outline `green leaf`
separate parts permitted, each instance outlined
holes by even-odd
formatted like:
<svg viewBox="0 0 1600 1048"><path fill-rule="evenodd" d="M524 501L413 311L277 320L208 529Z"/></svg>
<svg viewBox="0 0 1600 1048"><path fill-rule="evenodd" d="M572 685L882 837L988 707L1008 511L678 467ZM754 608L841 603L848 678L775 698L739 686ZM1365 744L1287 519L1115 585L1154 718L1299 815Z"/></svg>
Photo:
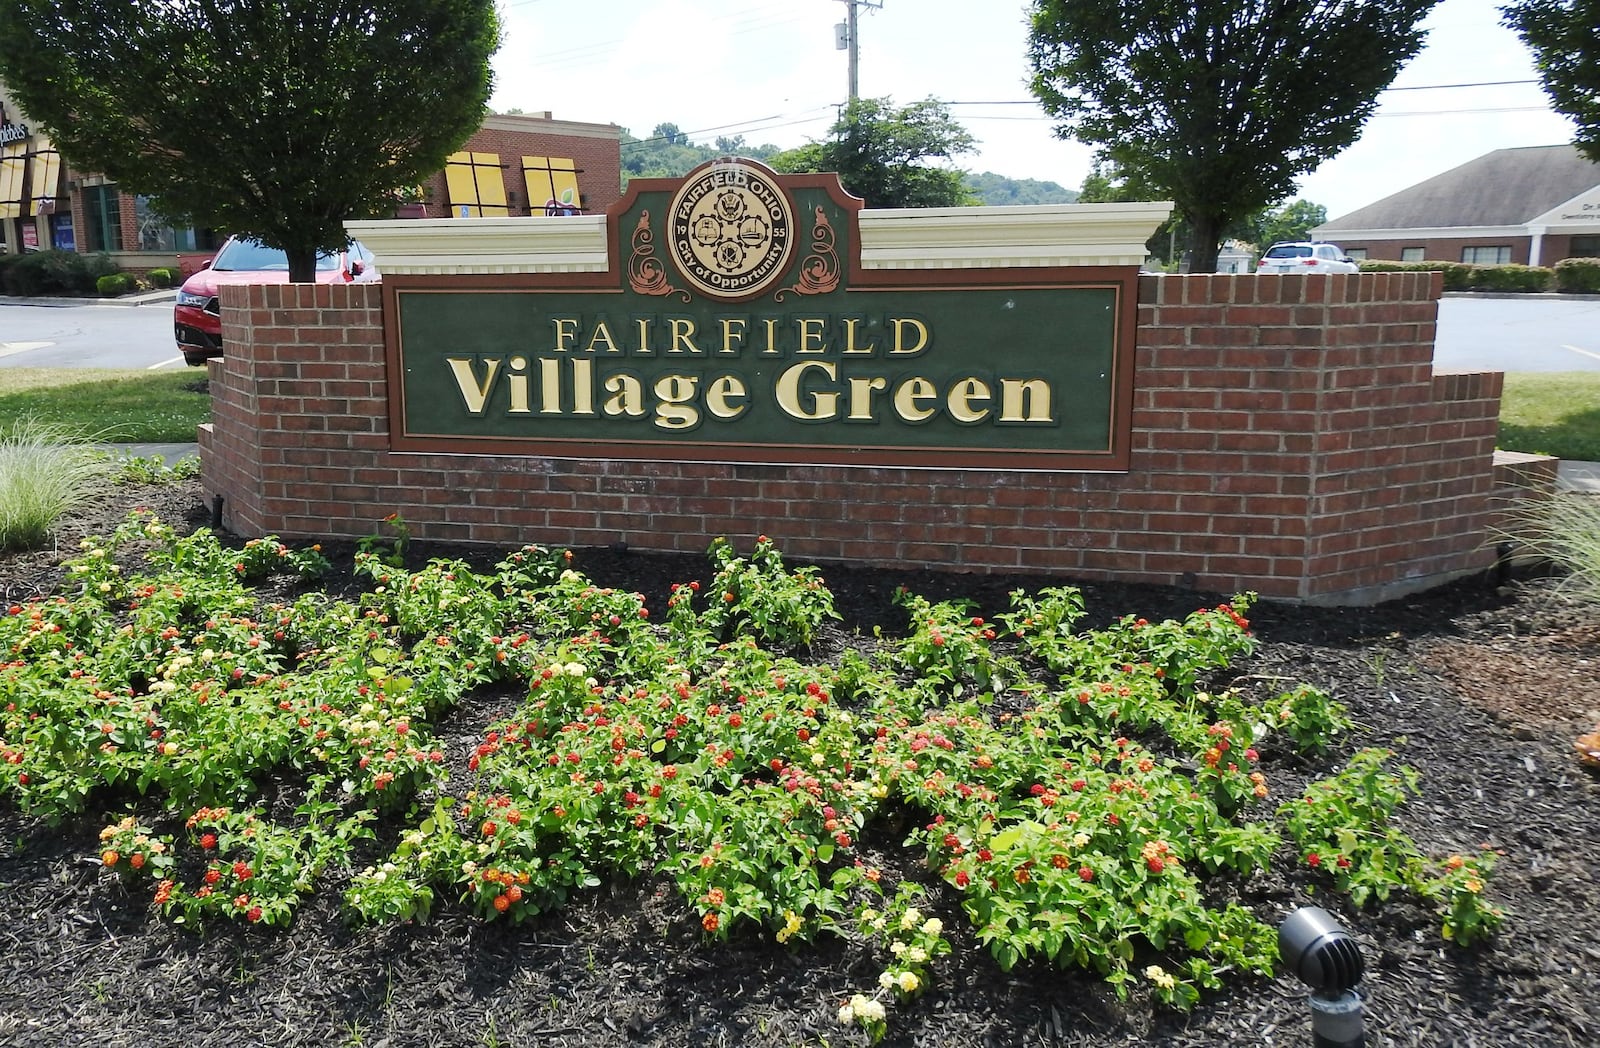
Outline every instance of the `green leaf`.
<svg viewBox="0 0 1600 1048"><path fill-rule="evenodd" d="M1005 851L1011 849L1021 840L1023 833L1021 826L1015 826L995 836L990 842L989 847L994 851Z"/></svg>

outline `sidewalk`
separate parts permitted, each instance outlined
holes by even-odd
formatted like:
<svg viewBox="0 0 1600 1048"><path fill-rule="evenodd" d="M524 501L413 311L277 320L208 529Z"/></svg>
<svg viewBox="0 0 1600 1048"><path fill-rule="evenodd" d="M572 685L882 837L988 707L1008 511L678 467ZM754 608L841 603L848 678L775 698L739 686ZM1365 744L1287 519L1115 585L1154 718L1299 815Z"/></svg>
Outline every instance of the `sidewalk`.
<svg viewBox="0 0 1600 1048"><path fill-rule="evenodd" d="M171 303L176 297L178 288L166 288L140 294L111 298L83 297L21 297L0 295L0 306L11 305L58 307L91 306L122 307L134 307L152 304Z"/></svg>
<svg viewBox="0 0 1600 1048"><path fill-rule="evenodd" d="M1558 488L1564 490L1600 494L1600 462L1589 462L1561 460L1558 465ZM198 454L198 445L193 443L175 443L171 444L121 444L108 446L110 450L127 456L144 458L159 455L170 465L185 457Z"/></svg>

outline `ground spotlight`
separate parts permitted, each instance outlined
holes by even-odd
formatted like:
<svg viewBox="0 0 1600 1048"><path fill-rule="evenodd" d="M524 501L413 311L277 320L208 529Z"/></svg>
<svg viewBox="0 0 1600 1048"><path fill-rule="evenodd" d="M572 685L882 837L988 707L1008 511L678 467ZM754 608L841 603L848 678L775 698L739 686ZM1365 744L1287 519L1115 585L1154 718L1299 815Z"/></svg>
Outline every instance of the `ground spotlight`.
<svg viewBox="0 0 1600 1048"><path fill-rule="evenodd" d="M1280 959L1313 991L1309 999L1312 1015L1313 1045L1317 1048L1364 1048L1364 1016L1362 999L1355 989L1364 971L1364 962L1353 937L1326 911L1317 907L1303 907L1290 914L1279 927Z"/></svg>

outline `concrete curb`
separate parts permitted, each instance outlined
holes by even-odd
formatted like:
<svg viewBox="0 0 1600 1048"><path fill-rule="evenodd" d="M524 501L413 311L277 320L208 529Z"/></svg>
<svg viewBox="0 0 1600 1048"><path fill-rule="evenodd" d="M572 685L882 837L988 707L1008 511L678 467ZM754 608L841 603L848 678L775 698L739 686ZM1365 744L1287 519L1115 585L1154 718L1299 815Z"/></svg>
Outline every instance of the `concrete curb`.
<svg viewBox="0 0 1600 1048"><path fill-rule="evenodd" d="M20 305L54 307L93 306L120 307L136 307L149 304L168 303L175 301L177 288L169 288L145 293L114 298L28 297L0 296L0 305Z"/></svg>

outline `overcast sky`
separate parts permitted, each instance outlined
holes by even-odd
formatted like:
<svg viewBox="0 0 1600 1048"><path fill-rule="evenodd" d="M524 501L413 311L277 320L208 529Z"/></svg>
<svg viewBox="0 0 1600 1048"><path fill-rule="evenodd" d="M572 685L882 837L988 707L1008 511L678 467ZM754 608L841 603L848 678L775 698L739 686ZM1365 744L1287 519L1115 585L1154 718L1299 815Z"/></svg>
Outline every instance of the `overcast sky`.
<svg viewBox="0 0 1600 1048"><path fill-rule="evenodd" d="M834 25L846 18L843 0L591 0L577 5L549 0L509 0L503 10L507 35L497 59L493 108L551 112L557 118L616 124L644 138L660 123L674 123L698 143L741 133L749 143L793 147L824 136L847 89L846 53L835 48ZM1300 194L1338 216L1495 149L1571 141L1571 123L1548 108L1528 53L1514 33L1501 27L1493 0L1443 0L1424 24L1430 31L1426 48L1400 75L1356 144L1303 180ZM860 8L860 93L905 103L932 96L951 104L951 113L980 140L979 152L959 158L960 167L1079 187L1090 166L1090 148L1058 139L1027 91L1025 4L1015 0L882 0L881 9Z"/></svg>

